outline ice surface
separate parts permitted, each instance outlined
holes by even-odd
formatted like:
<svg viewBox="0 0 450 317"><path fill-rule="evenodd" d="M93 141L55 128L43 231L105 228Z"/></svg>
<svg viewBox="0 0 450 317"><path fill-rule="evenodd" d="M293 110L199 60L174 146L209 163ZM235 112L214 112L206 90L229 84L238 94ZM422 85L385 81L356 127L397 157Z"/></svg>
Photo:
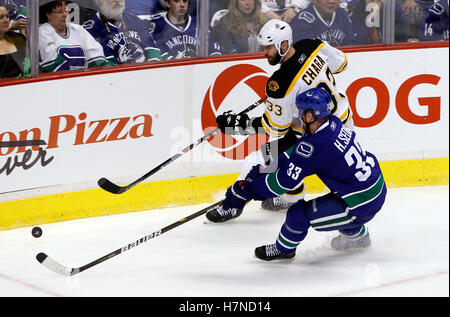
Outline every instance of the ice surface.
<svg viewBox="0 0 450 317"><path fill-rule="evenodd" d="M211 223L201 216L115 257L72 277L60 276L39 264L35 258L37 253L44 252L66 266L79 267L208 206L209 204L154 210L41 225L43 236L35 239L31 234L31 227L0 232L0 297L17 296L35 297L42 296L115 296L188 297L213 296L256 297L389 296L449 296L449 186L431 186L410 188L390 189L384 208L368 225L373 245L368 249L355 252L339 252L330 248L330 241L337 233L311 231L297 250L297 255L293 260L267 262L259 260L253 256L255 247L275 242L286 213L261 210L258 202L249 203L240 218L221 224Z"/></svg>

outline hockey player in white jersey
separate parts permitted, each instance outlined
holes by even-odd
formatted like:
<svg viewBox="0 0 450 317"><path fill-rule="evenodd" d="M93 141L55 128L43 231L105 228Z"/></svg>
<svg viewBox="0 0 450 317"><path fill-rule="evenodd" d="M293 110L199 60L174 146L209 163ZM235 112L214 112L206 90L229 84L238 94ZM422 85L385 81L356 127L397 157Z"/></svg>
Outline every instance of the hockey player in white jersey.
<svg viewBox="0 0 450 317"><path fill-rule="evenodd" d="M89 67L109 65L104 55L103 48L82 26L77 24L67 23L68 12L65 0L58 0L49 2L40 8L40 20L42 24L39 29L39 42L40 64L42 71L47 72L78 69Z"/></svg>
<svg viewBox="0 0 450 317"><path fill-rule="evenodd" d="M262 117L250 118L246 115L239 116L231 112L227 112L217 117L217 123L222 133L248 135L262 130L273 139L262 146L260 150L251 153L244 161L242 169L238 179L244 179L253 166L258 165L268 166L282 153L294 145L304 133L295 103L296 96L302 92L316 87L325 89L331 95L333 107L330 112L336 116L349 128L353 128L352 114L346 95L337 89L334 75L344 71L347 66L347 58L345 53L318 39L306 39L293 43L292 30L288 23L276 19L268 21L261 30L258 39L264 50L265 56L271 65L280 64L280 68L267 80L266 89L267 98L266 103L266 109ZM298 187L279 197L269 198L262 202L262 209L275 210L286 209L299 200L304 198L306 192L304 183L302 181ZM234 218L240 215L228 210L224 210L222 205L207 213L207 218L214 222L221 222Z"/></svg>

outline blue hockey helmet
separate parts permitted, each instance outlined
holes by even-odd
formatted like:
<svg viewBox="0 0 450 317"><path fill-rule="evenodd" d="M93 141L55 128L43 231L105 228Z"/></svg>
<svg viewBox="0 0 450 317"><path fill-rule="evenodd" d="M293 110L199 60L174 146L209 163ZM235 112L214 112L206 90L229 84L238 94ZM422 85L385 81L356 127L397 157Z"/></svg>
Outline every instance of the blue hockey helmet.
<svg viewBox="0 0 450 317"><path fill-rule="evenodd" d="M325 90L321 88L313 88L303 92L296 97L296 105L299 110L299 116L301 119L307 110L312 110L316 118L321 119L331 114L332 104L332 100L330 94Z"/></svg>

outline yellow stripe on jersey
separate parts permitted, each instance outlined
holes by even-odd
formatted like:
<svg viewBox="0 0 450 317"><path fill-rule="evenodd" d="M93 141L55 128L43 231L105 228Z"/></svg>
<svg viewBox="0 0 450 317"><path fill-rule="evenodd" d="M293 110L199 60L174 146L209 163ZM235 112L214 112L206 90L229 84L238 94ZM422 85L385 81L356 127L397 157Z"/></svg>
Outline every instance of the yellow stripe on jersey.
<svg viewBox="0 0 450 317"><path fill-rule="evenodd" d="M304 71L308 68L310 64L313 59L322 48L325 44L326 43L321 43L316 49L310 56L304 64L303 66L297 74L289 87L285 95L286 97L292 91L295 85Z"/></svg>
<svg viewBox="0 0 450 317"><path fill-rule="evenodd" d="M337 74L343 71L347 68L348 63L347 56L345 53L343 53L345 58L343 63L342 64L333 74Z"/></svg>
<svg viewBox="0 0 450 317"><path fill-rule="evenodd" d="M352 122L352 114L350 111L350 114L348 118L347 118L345 122L343 122L346 127L349 127L350 122Z"/></svg>
<svg viewBox="0 0 450 317"><path fill-rule="evenodd" d="M339 118L344 125L347 126L348 126L348 124L351 120L352 116L352 112L350 107L348 107L346 111L340 116L339 117Z"/></svg>
<svg viewBox="0 0 450 317"><path fill-rule="evenodd" d="M340 121L342 122L348 117L350 112L350 108L347 108L345 112L340 116L339 117Z"/></svg>
<svg viewBox="0 0 450 317"><path fill-rule="evenodd" d="M302 127L298 125L292 124L291 127L293 131L303 135L304 133L304 131Z"/></svg>

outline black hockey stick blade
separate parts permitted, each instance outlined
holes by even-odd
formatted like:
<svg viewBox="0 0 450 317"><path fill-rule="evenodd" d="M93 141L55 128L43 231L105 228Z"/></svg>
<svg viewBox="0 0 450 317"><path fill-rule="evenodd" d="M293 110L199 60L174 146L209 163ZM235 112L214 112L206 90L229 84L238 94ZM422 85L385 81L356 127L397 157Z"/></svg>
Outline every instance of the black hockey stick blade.
<svg viewBox="0 0 450 317"><path fill-rule="evenodd" d="M129 186L120 186L113 183L107 179L105 178L100 178L98 181L98 185L104 190L114 194L120 194L128 190Z"/></svg>
<svg viewBox="0 0 450 317"><path fill-rule="evenodd" d="M58 274L69 277L79 273L116 256L120 254L144 243L151 239L159 236L177 227L206 213L213 208L221 204L225 200L221 200L197 212L179 220L161 229L146 235L114 251L78 268L72 268L61 264L56 261L43 252L38 253L36 256L37 261L50 270Z"/></svg>

